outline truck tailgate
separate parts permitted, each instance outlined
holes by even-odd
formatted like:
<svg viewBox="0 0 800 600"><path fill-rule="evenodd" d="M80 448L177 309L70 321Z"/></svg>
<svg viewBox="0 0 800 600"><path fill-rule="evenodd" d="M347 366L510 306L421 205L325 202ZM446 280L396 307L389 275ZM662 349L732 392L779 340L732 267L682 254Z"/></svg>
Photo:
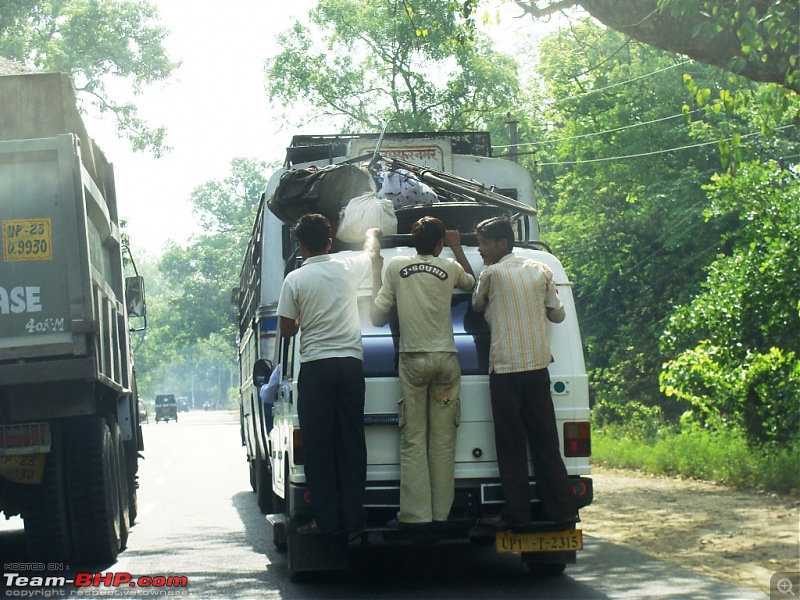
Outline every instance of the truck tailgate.
<svg viewBox="0 0 800 600"><path fill-rule="evenodd" d="M33 359L59 355L78 356L87 354L86 333L93 331L92 300L81 283L91 280L87 230L91 223L86 211L103 212L104 201L83 196L83 168L75 149L76 139L71 135L61 135L54 138L0 142L0 196L3 255L0 264L0 361Z"/></svg>

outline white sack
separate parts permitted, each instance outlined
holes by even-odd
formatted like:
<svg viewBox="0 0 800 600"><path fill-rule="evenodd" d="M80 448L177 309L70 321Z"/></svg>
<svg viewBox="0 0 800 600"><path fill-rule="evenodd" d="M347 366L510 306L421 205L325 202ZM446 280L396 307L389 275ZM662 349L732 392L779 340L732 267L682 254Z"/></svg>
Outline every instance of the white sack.
<svg viewBox="0 0 800 600"><path fill-rule="evenodd" d="M337 230L337 238L345 242L352 243L363 241L367 230L371 228L380 228L384 234L397 234L397 221L391 201L378 199L374 193L367 193L350 200L343 211Z"/></svg>

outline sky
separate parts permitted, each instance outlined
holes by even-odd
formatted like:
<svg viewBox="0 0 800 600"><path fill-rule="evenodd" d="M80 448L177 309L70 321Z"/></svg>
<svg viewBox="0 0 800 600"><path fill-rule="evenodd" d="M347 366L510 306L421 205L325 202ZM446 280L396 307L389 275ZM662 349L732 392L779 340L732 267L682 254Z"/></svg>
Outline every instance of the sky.
<svg viewBox="0 0 800 600"><path fill-rule="evenodd" d="M277 35L289 27L294 17L304 21L317 0L293 0L289 3L262 0L150 0L159 10L161 24L171 32L165 43L169 58L183 63L170 80L147 88L142 95L129 97L139 108L140 114L152 127L167 126L166 143L174 149L159 160L146 153L131 151L128 141L117 137L112 121L85 118L87 129L114 165L119 217L125 219L134 255L160 256L169 240L185 246L191 235L200 233L189 200L192 190L208 181L227 177L233 157L248 157L267 162L282 161L292 135L300 132L285 126L273 118L264 87L264 59L278 53ZM519 20L508 20L509 26L519 27ZM336 133L316 130L301 133Z"/></svg>
<svg viewBox="0 0 800 600"><path fill-rule="evenodd" d="M209 180L223 178L229 175L231 159L241 156L266 161L281 160L293 132L288 129L278 132L278 125L272 120L264 86L264 59L280 51L274 38L291 24L291 17L304 18L315 2L311 0L294 0L280 3L261 0L193 0L151 0L161 15L160 23L172 33L164 43L170 59L183 62L169 82L147 88L144 94L130 98L139 106L140 114L151 126L167 126L167 144L174 149L159 160L146 153L132 151L127 140L119 139L110 120L84 119L89 132L114 165L119 217L126 220L133 251L158 256L170 239L184 246L190 235L200 233L188 200L193 189Z"/></svg>

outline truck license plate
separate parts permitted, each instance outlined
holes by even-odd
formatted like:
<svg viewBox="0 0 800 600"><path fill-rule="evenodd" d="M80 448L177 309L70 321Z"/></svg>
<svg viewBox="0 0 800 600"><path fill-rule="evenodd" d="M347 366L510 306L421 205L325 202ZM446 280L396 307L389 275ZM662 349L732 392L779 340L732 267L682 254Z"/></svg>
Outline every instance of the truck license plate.
<svg viewBox="0 0 800 600"><path fill-rule="evenodd" d="M496 532L496 551L501 552L558 552L583 550L582 530L575 530L528 533L517 533L510 531Z"/></svg>
<svg viewBox="0 0 800 600"><path fill-rule="evenodd" d="M39 484L42 480L46 454L29 454L27 455L22 455L0 456L0 476L4 477L12 482L24 484Z"/></svg>
<svg viewBox="0 0 800 600"><path fill-rule="evenodd" d="M6 261L52 260L52 244L51 221L48 217L40 219L6 220L2 221L3 245L3 257Z"/></svg>

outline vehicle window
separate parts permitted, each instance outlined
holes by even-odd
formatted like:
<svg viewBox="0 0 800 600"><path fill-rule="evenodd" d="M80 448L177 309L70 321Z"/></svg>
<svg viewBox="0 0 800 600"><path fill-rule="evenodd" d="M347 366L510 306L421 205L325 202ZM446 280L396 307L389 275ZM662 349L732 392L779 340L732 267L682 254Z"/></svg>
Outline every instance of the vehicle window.
<svg viewBox="0 0 800 600"><path fill-rule="evenodd" d="M467 294L455 294L452 299L451 311L455 341L462 375L488 374L490 331L482 313L476 313L471 308L471 296ZM363 364L364 372L366 377L397 376L399 332L396 311L388 324L382 327L372 326L369 316L370 297L359 297L358 301L364 357Z"/></svg>
<svg viewBox="0 0 800 600"><path fill-rule="evenodd" d="M294 379L295 342L297 335L290 338L280 338L279 355L279 359L282 365L281 378L284 379Z"/></svg>

